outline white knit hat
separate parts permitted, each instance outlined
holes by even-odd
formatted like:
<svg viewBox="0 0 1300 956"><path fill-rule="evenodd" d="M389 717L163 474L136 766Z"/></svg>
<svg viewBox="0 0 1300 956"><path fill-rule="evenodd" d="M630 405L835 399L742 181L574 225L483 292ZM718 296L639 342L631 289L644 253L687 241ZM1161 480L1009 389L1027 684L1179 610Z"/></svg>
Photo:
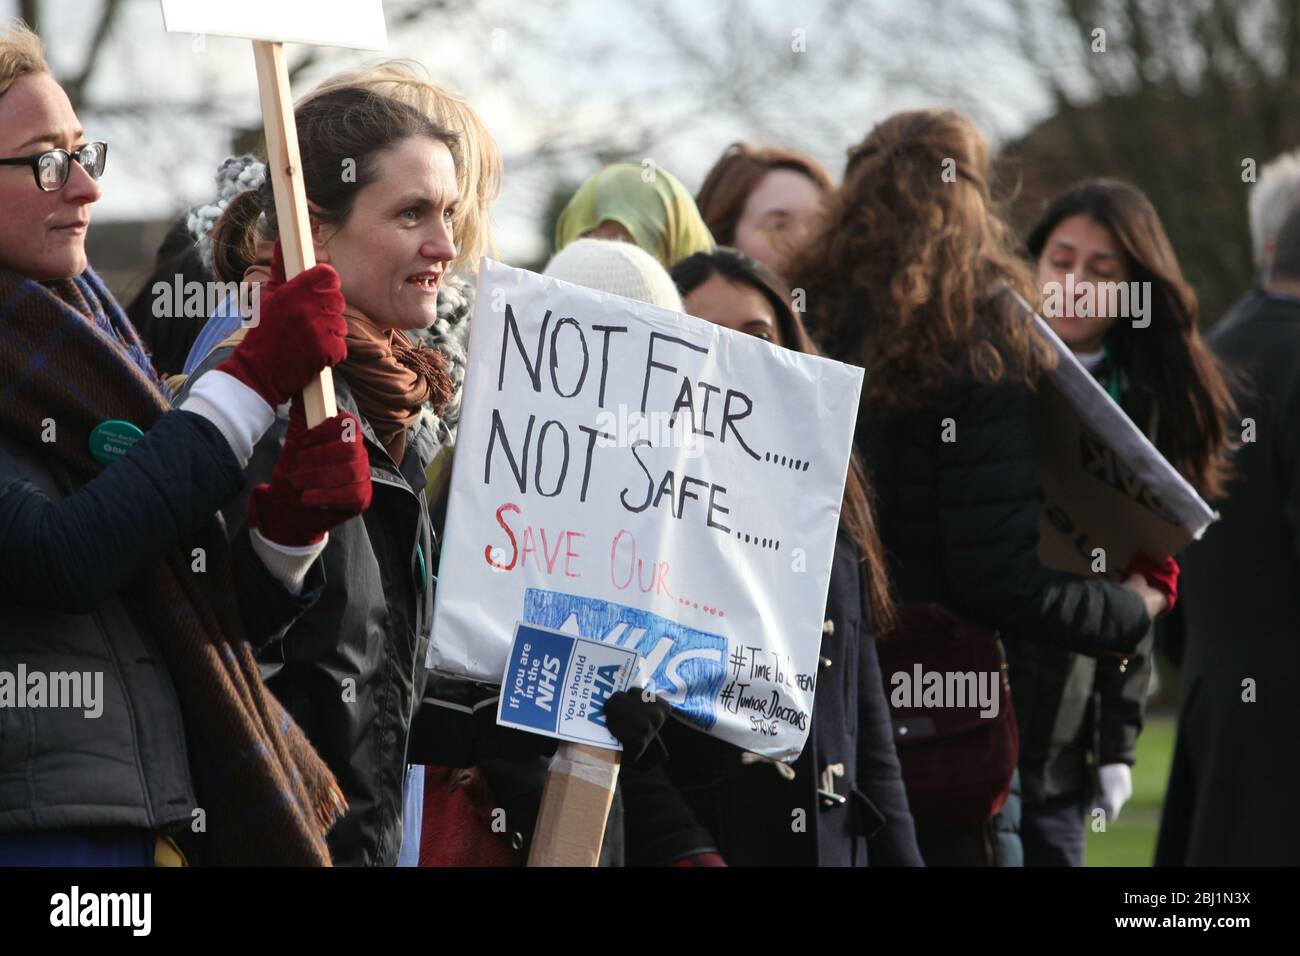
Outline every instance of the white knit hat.
<svg viewBox="0 0 1300 956"><path fill-rule="evenodd" d="M573 242L554 255L544 270L545 275L598 291L623 296L679 312L684 311L681 298L668 272L650 255L630 242L583 238Z"/></svg>

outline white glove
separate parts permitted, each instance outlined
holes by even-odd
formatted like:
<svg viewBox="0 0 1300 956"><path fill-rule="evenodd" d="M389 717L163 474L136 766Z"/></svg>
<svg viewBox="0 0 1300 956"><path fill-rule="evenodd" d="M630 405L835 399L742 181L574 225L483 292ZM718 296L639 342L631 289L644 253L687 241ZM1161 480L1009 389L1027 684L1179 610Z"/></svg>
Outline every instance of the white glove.
<svg viewBox="0 0 1300 956"><path fill-rule="evenodd" d="M1105 812L1107 823L1116 820L1123 805L1132 794L1132 779L1130 766L1121 762L1101 766L1098 771L1099 792L1094 803L1094 809L1100 807Z"/></svg>

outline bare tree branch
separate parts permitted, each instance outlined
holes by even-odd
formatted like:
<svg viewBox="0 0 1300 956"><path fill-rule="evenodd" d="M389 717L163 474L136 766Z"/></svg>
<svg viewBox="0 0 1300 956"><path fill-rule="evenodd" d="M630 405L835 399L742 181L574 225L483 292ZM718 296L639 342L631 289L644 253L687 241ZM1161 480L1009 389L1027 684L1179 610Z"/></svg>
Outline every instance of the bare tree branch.
<svg viewBox="0 0 1300 956"><path fill-rule="evenodd" d="M82 68L72 80L64 84L64 88L75 110L82 103L88 82L98 66L105 42L121 9L121 0L104 0L89 47L82 61Z"/></svg>

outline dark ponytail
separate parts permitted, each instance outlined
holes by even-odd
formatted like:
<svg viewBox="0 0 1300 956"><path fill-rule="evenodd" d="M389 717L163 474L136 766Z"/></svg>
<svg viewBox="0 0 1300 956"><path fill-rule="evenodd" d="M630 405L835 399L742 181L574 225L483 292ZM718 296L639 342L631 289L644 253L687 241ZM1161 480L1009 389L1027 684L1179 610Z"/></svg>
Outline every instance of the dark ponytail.
<svg viewBox="0 0 1300 956"><path fill-rule="evenodd" d="M212 255L212 269L215 280L223 282L242 282L246 270L256 261L256 241L271 238L265 221L260 221L263 200L256 189L246 189L232 196L211 231Z"/></svg>

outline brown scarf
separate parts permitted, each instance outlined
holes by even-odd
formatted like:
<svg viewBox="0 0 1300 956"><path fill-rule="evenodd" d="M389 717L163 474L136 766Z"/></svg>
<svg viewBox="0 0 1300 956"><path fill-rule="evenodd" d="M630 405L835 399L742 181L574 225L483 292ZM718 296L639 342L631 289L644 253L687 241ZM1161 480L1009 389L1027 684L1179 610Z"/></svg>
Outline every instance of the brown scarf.
<svg viewBox="0 0 1300 956"><path fill-rule="evenodd" d="M434 412L441 412L453 395L454 386L446 370L444 359L436 350L415 346L398 330L381 328L359 311L349 308L344 313L348 323L347 358L337 367L346 377L358 407L396 464L401 465L406 447L406 431L417 421L422 405L429 404Z"/></svg>
<svg viewBox="0 0 1300 956"><path fill-rule="evenodd" d="M227 542L215 521L141 572L125 592L146 615L175 687L184 722L190 768L206 824L199 851L202 862L244 865L330 865L324 834L347 806L332 774L297 725L263 683L238 612ZM139 341L115 302L90 270L75 280L39 284L0 270L0 382L7 383L0 398L0 430L59 460L83 484L103 469L90 455L88 436L105 419L126 419L147 430L169 407L153 378L130 359L130 344ZM47 415L58 421L59 441L43 445L40 424ZM206 572L197 574L190 561L195 546L206 551ZM83 311L88 307L114 317L107 327Z"/></svg>

